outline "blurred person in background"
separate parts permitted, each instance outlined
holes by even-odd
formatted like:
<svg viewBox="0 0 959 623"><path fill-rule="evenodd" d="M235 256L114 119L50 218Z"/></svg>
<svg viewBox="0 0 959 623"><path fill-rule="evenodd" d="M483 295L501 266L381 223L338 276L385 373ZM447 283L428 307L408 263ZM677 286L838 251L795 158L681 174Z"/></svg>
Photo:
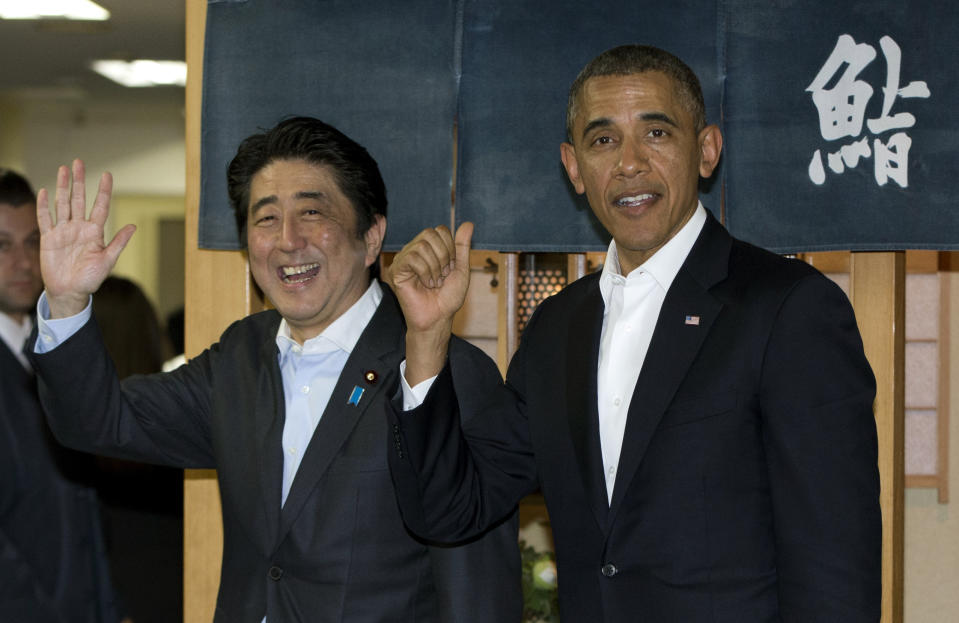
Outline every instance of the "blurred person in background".
<svg viewBox="0 0 959 623"><path fill-rule="evenodd" d="M127 613L138 623L172 623L182 620L183 510L182 469L97 456L98 471L96 485L102 503L107 547L113 578ZM100 328L107 350L121 380L130 376L159 372L171 349L153 306L143 291L134 281L111 274L93 295L93 315Z"/></svg>
<svg viewBox="0 0 959 623"><path fill-rule="evenodd" d="M0 168L0 620L4 623L115 623L120 619L104 547L97 495L89 483L91 457L60 447L50 433L39 404L34 373L23 353L23 346L33 327L32 311L42 288L39 261L40 234L36 217L36 198L28 181L16 172Z"/></svg>

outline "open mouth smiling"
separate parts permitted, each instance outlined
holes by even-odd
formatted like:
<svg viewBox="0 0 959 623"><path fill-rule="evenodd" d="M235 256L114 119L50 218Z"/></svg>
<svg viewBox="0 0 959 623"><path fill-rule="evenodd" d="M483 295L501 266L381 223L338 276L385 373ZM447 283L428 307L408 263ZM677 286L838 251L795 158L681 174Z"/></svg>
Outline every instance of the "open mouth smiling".
<svg viewBox="0 0 959 623"><path fill-rule="evenodd" d="M285 283L298 283L306 281L313 278L318 274L320 266L318 263L310 263L300 265L280 267L279 272L280 279Z"/></svg>
<svg viewBox="0 0 959 623"><path fill-rule="evenodd" d="M637 207L648 203L656 199L659 196L652 193L643 193L639 194L622 196L618 198L613 202L615 206L623 208Z"/></svg>

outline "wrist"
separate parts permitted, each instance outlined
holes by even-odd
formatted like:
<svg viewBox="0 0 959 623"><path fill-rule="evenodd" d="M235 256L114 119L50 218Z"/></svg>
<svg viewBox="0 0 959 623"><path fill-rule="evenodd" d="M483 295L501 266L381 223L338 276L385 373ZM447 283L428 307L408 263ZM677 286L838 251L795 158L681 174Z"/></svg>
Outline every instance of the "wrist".
<svg viewBox="0 0 959 623"><path fill-rule="evenodd" d="M427 330L408 330L406 336L406 367L405 378L411 387L416 385L425 380L438 375L445 364L451 332L451 323L444 323L443 326Z"/></svg>
<svg viewBox="0 0 959 623"><path fill-rule="evenodd" d="M69 295L52 295L47 291L46 298L50 313L50 319L67 318L81 313L86 307L89 301L90 295L86 294L81 295L77 294Z"/></svg>

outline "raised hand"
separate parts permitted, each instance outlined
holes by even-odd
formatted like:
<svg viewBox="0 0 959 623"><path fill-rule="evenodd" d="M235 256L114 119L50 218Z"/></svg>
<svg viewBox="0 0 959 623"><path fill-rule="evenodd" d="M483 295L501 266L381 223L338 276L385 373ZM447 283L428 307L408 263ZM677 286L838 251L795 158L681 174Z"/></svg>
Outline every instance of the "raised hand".
<svg viewBox="0 0 959 623"><path fill-rule="evenodd" d="M454 315L463 305L469 284L469 253L473 224L465 221L456 231L455 239L447 227L441 226L424 230L399 252L387 272L388 283L396 294L407 323L406 353L407 359L406 373L407 381L412 385L437 374L444 364Z"/></svg>
<svg viewBox="0 0 959 623"><path fill-rule="evenodd" d="M50 216L47 189L40 189L37 198L37 218L41 235L40 250L41 270L52 318L71 316L83 310L90 296L108 276L123 249L135 231L135 225L125 225L107 246L104 242L104 228L109 212L109 206L112 190L112 176L106 172L100 178L97 195L89 215L86 214L85 174L83 162L78 159L72 165L72 193L71 188L71 171L64 165L58 171L55 201L56 223Z"/></svg>

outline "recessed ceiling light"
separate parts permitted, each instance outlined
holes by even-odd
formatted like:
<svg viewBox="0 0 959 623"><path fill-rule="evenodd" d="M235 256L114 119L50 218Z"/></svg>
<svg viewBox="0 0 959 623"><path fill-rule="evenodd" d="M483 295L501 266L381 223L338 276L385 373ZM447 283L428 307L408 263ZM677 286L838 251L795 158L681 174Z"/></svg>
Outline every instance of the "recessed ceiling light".
<svg viewBox="0 0 959 623"><path fill-rule="evenodd" d="M90 0L0 0L0 18L14 20L57 19L103 21L110 19L110 12Z"/></svg>
<svg viewBox="0 0 959 623"><path fill-rule="evenodd" d="M182 61L169 61L147 60L140 59L132 61L106 60L93 61L91 68L99 74L124 86L131 87L174 86L185 86L187 70L186 63Z"/></svg>

